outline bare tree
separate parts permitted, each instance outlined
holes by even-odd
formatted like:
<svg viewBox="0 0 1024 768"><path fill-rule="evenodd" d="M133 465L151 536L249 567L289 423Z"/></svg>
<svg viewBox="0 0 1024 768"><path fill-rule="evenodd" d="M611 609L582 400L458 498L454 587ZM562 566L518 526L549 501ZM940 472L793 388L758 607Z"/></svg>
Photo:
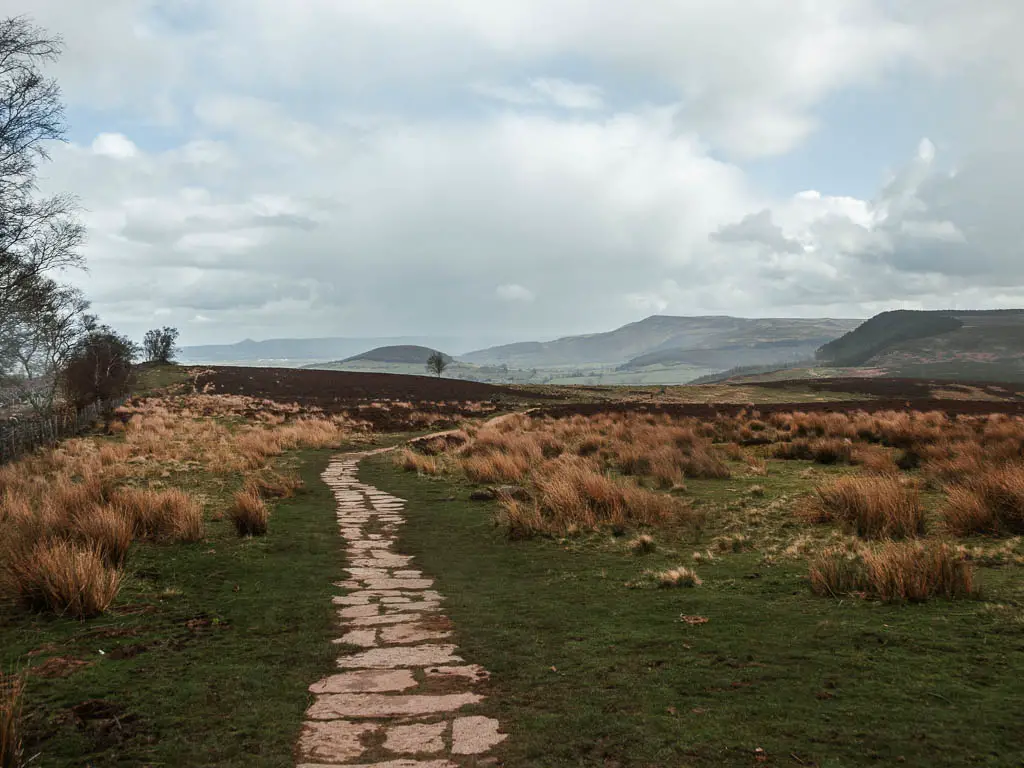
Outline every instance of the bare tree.
<svg viewBox="0 0 1024 768"><path fill-rule="evenodd" d="M143 352L146 360L150 362L157 362L165 364L171 363L179 350L175 345L180 332L175 328L166 326L161 329L152 329L145 334L143 345Z"/></svg>
<svg viewBox="0 0 1024 768"><path fill-rule="evenodd" d="M40 73L43 65L60 55L61 40L32 25L24 16L0 20L0 339L25 338L26 325L36 320L52 324L54 316L75 303L72 293L51 279L55 271L84 264L78 250L84 239L84 230L76 216L74 199L67 195L39 197L37 187L37 165L48 158L48 142L65 139L65 127L58 83ZM10 373L24 367L24 361L17 355L0 357L0 371ZM8 353L19 347L18 343L0 345ZM52 329L38 331L46 336Z"/></svg>
<svg viewBox="0 0 1024 768"><path fill-rule="evenodd" d="M435 351L428 357L426 365L428 371L433 373L440 377L449 365L449 359L444 356L441 352Z"/></svg>
<svg viewBox="0 0 1024 768"><path fill-rule="evenodd" d="M39 293L30 301L26 301L9 320L0 341L0 357L9 362L4 378L36 412L46 412L53 408L59 373L66 364L73 349L86 331L89 320L85 313L89 306L79 290L59 285L50 280L42 280L37 287Z"/></svg>

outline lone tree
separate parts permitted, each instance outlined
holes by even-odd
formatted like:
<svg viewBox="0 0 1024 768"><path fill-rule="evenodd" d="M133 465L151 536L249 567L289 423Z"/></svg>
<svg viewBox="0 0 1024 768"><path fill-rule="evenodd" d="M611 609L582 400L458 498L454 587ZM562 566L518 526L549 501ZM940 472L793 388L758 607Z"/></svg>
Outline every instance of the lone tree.
<svg viewBox="0 0 1024 768"><path fill-rule="evenodd" d="M449 361L440 351L435 351L427 358L426 366L428 371L433 373L440 377L449 365Z"/></svg>
<svg viewBox="0 0 1024 768"><path fill-rule="evenodd" d="M167 364L172 362L179 350L175 345L179 332L175 327L164 327L160 329L151 329L145 335L143 343L143 351L146 361Z"/></svg>
<svg viewBox="0 0 1024 768"><path fill-rule="evenodd" d="M43 75L43 66L57 58L61 51L61 40L32 25L26 17L0 18L0 340L0 377L21 386L33 379L46 389L55 380L65 352L80 338L85 302L77 292L54 281L54 272L83 265L78 249L84 239L84 230L77 217L74 198L64 195L41 197L37 189L37 165L48 158L48 142L65 140L65 126L60 91L56 81ZM53 398L46 394L36 404L48 407Z"/></svg>
<svg viewBox="0 0 1024 768"><path fill-rule="evenodd" d="M126 337L119 334L106 325L97 325L94 318L88 318L88 331L71 352L68 362L63 372L63 383L67 400L77 408L96 402L116 400L128 393L132 364L138 353L138 347Z"/></svg>

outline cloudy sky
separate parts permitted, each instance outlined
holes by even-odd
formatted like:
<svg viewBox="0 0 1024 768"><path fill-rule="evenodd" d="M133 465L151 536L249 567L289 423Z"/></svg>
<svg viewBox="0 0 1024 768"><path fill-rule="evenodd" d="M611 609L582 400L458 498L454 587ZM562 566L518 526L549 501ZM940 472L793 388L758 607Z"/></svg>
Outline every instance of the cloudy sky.
<svg viewBox="0 0 1024 768"><path fill-rule="evenodd" d="M44 187L78 194L89 230L88 275L75 275L104 319L136 336L154 325L178 325L185 344L287 336L484 335L518 340L604 330L654 313L861 317L886 308L1024 306L1024 45L1024 1L1006 0L359 0L0 0L3 15L25 14L65 38L66 53L53 70L64 90L71 135L44 170Z"/></svg>

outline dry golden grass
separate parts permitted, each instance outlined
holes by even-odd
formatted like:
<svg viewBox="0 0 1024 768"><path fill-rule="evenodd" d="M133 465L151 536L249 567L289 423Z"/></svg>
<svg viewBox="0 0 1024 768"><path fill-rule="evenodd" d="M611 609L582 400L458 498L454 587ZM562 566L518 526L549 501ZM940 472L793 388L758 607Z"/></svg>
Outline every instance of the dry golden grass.
<svg viewBox="0 0 1024 768"><path fill-rule="evenodd" d="M106 562L104 552L95 546L65 540L47 541L43 540L5 560L0 578L3 593L16 599L27 608L82 619L101 614L108 608L120 589L122 572Z"/></svg>
<svg viewBox="0 0 1024 768"><path fill-rule="evenodd" d="M1024 533L1024 463L979 471L962 485L951 487L948 492L946 505L943 511L946 524L951 532L958 535Z"/></svg>
<svg viewBox="0 0 1024 768"><path fill-rule="evenodd" d="M647 576L656 583L659 588L690 588L699 586L703 583L695 571L686 567L681 566L657 572L648 572Z"/></svg>
<svg viewBox="0 0 1024 768"><path fill-rule="evenodd" d="M395 454L393 461L395 465L400 467L406 471L429 475L438 475L442 473L443 469L443 465L436 455L425 455L406 448Z"/></svg>
<svg viewBox="0 0 1024 768"><path fill-rule="evenodd" d="M500 453L493 453L484 455L469 455L460 460L461 467L466 475L471 481L479 483L518 482L524 480L530 468L529 460L520 455L508 455Z"/></svg>
<svg viewBox="0 0 1024 768"><path fill-rule="evenodd" d="M894 542L890 541L865 549L858 553L832 548L824 551L811 560L809 571L811 585L814 593L836 597L852 593L863 593L887 602L923 601L933 597L959 598L974 596L973 567L951 546L944 542Z"/></svg>
<svg viewBox="0 0 1024 768"><path fill-rule="evenodd" d="M272 471L268 471L251 476L245 480L243 488L251 491L266 499L281 499L293 497L303 486L303 481L295 475L285 475Z"/></svg>
<svg viewBox="0 0 1024 768"><path fill-rule="evenodd" d="M655 539L650 534L641 534L630 541L629 548L632 553L638 555L643 555L653 553L657 547Z"/></svg>
<svg viewBox="0 0 1024 768"><path fill-rule="evenodd" d="M256 491L249 489L237 492L234 496L228 515L240 536L261 536L267 533L270 514L265 502Z"/></svg>
<svg viewBox="0 0 1024 768"><path fill-rule="evenodd" d="M109 566L116 568L122 568L127 561L129 550L133 541L134 533L132 522L116 507L98 505L74 516L72 526L78 540L85 544L92 544Z"/></svg>
<svg viewBox="0 0 1024 768"><path fill-rule="evenodd" d="M925 515L916 489L905 487L897 479L878 477L865 477L845 476L827 485L819 486L798 511L799 515L809 522L818 523L839 521L849 526L858 536L872 539L913 537L924 533Z"/></svg>
<svg viewBox="0 0 1024 768"><path fill-rule="evenodd" d="M200 540L204 533L203 509L200 502L183 490L177 489L158 490L126 487L116 489L111 495L112 504L131 522L136 536L155 541L192 542Z"/></svg>
<svg viewBox="0 0 1024 768"><path fill-rule="evenodd" d="M23 767L22 722L24 679L21 675L0 675L0 768L19 768Z"/></svg>

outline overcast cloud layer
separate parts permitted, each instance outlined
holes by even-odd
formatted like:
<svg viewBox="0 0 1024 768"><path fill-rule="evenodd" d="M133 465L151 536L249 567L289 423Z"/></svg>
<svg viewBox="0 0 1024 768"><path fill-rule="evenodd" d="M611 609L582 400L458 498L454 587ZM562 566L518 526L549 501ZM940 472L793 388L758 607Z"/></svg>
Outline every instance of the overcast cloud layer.
<svg viewBox="0 0 1024 768"><path fill-rule="evenodd" d="M163 2L135 0L0 0L4 15L25 13L66 39L66 54L54 70L64 90L72 136L44 170L46 188L77 193L87 211L89 275L74 275L105 320L137 336L153 325L178 325L184 343L231 342L244 337L491 334L516 339L605 330L652 313L862 317L886 308L1024 306L1024 144L1024 4L1016 0L830 0L653 0L643 4L581 0L236 0Z"/></svg>

